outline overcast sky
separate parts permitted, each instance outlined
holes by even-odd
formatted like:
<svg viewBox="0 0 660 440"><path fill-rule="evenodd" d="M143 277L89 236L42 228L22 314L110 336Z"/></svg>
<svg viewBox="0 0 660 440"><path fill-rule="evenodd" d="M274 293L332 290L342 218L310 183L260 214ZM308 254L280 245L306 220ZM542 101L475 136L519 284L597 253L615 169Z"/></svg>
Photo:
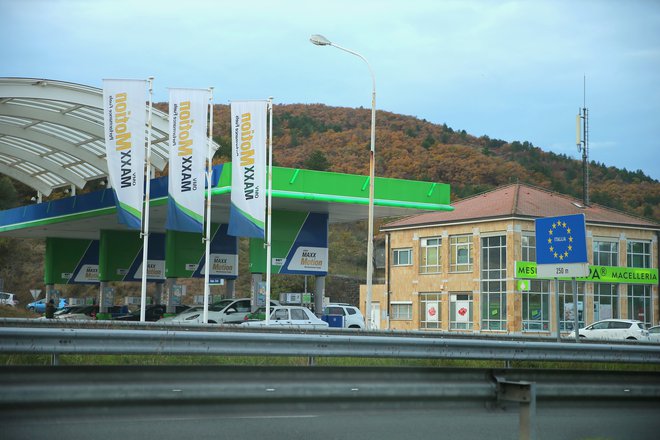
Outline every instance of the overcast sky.
<svg viewBox="0 0 660 440"><path fill-rule="evenodd" d="M317 47L308 42L311 34L321 34L337 44L363 54L375 72L378 109L418 117L478 136L484 135L508 141L528 141L545 150L579 158L575 143L575 117L583 102L583 79L586 75L586 102L590 116L590 160L634 171L640 169L655 179L660 179L660 0L504 1L468 0L464 1L370 0L295 1L255 0L251 1L43 0L0 0L0 76L35 77L60 80L100 87L103 78L154 78L154 101L167 101L167 87L215 87L215 102L273 97L276 103L321 103L333 106L371 107L371 78L363 60L332 47Z"/></svg>

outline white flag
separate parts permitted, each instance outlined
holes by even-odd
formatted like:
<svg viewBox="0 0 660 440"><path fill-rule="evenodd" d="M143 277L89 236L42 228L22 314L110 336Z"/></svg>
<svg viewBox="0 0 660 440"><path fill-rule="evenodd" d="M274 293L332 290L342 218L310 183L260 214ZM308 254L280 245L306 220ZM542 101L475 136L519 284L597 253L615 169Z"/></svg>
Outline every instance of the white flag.
<svg viewBox="0 0 660 440"><path fill-rule="evenodd" d="M146 80L109 80L105 79L103 83L103 103L106 155L108 167L108 174L111 185L115 192L118 216L120 221L133 229L141 229L141 222L144 192L145 154L146 90Z"/></svg>
<svg viewBox="0 0 660 440"><path fill-rule="evenodd" d="M170 138L168 196L168 212L166 228L172 230L195 232L202 232L204 216L205 165L208 149L207 126L208 110L210 91L201 89L170 89L169 114Z"/></svg>
<svg viewBox="0 0 660 440"><path fill-rule="evenodd" d="M266 165L267 119L268 101L239 101L231 103L232 155L232 183L230 217L228 234L236 236L264 238L265 224L266 182Z"/></svg>

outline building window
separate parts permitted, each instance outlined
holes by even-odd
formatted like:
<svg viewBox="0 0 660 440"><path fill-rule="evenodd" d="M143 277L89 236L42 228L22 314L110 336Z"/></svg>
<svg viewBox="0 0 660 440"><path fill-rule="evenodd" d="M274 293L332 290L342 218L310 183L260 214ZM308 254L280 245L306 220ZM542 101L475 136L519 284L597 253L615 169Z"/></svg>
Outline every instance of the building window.
<svg viewBox="0 0 660 440"><path fill-rule="evenodd" d="M420 293L420 329L437 329L441 328L441 293Z"/></svg>
<svg viewBox="0 0 660 440"><path fill-rule="evenodd" d="M391 302L391 320L412 320L412 302Z"/></svg>
<svg viewBox="0 0 660 440"><path fill-rule="evenodd" d="M463 236L454 236L450 237L450 272L469 272L473 270L472 243L472 235L465 235Z"/></svg>
<svg viewBox="0 0 660 440"><path fill-rule="evenodd" d="M651 304L651 286L643 285L627 285L628 301L628 318L638 320L644 322L648 326L652 326L653 318ZM627 267L651 268L651 243L647 241L629 241L627 244Z"/></svg>
<svg viewBox="0 0 660 440"><path fill-rule="evenodd" d="M550 310L549 303L549 288L550 282L546 280L530 280L530 290L523 293L522 297L523 309L523 331L549 331L549 314Z"/></svg>
<svg viewBox="0 0 660 440"><path fill-rule="evenodd" d="M651 243L644 241L628 241L627 246L627 267L646 268L651 268Z"/></svg>
<svg viewBox="0 0 660 440"><path fill-rule="evenodd" d="M610 266L618 266L618 242L611 240L603 240L593 239L593 265Z"/></svg>
<svg viewBox="0 0 660 440"><path fill-rule="evenodd" d="M573 281L559 281L559 303L561 320L560 323L560 330L565 331L570 331L574 329L575 312L573 292ZM577 306L578 318L578 324L580 328L585 327L584 318L584 282L577 282L577 286L578 302Z"/></svg>
<svg viewBox="0 0 660 440"><path fill-rule="evenodd" d="M599 321L605 319L616 318L616 319L620 318L619 313L619 302L618 287L616 284L600 283L594 283L594 321Z"/></svg>
<svg viewBox="0 0 660 440"><path fill-rule="evenodd" d="M652 326L651 299L651 286L647 285L628 285L628 318L641 321L645 323L647 327Z"/></svg>
<svg viewBox="0 0 660 440"><path fill-rule="evenodd" d="M393 249L393 266L407 266L412 265L412 249L408 248L404 249Z"/></svg>
<svg viewBox="0 0 660 440"><path fill-rule="evenodd" d="M441 269L441 261L440 257L441 245L441 238L422 238L420 241L421 250L420 255L420 273L440 273Z"/></svg>
<svg viewBox="0 0 660 440"><path fill-rule="evenodd" d="M535 235L525 233L522 236L522 261L536 262L536 248Z"/></svg>
<svg viewBox="0 0 660 440"><path fill-rule="evenodd" d="M482 306L481 311L481 326L482 330L506 330L507 317L506 308L506 236L502 236L482 237L481 242L481 302Z"/></svg>
<svg viewBox="0 0 660 440"><path fill-rule="evenodd" d="M473 329L473 302L471 293L459 293L450 295L450 330L469 330Z"/></svg>

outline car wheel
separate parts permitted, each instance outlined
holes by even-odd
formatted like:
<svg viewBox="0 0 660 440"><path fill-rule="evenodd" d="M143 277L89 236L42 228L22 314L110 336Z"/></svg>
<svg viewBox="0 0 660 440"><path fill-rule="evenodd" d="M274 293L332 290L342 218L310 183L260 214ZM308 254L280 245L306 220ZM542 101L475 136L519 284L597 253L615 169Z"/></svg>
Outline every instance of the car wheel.
<svg viewBox="0 0 660 440"><path fill-rule="evenodd" d="M586 338L586 336L584 335L579 335L580 338Z"/></svg>
<svg viewBox="0 0 660 440"><path fill-rule="evenodd" d="M634 341L638 340L636 338L631 336L632 337L628 337L627 340L631 340Z"/></svg>
<svg viewBox="0 0 660 440"><path fill-rule="evenodd" d="M208 320L207 323L212 324L217 324L217 322L213 320Z"/></svg>
<svg viewBox="0 0 660 440"><path fill-rule="evenodd" d="M362 328L358 325L351 325L347 328L354 329L359 329Z"/></svg>

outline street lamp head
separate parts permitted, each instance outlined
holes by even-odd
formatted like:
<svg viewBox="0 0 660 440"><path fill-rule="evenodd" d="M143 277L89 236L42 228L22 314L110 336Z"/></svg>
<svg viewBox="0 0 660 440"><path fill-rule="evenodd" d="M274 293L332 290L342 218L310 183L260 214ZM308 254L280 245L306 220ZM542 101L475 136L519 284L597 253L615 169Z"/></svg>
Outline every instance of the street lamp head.
<svg viewBox="0 0 660 440"><path fill-rule="evenodd" d="M333 44L328 40L328 39L323 36L318 34L315 34L310 37L310 41L314 44L320 46L324 46Z"/></svg>

